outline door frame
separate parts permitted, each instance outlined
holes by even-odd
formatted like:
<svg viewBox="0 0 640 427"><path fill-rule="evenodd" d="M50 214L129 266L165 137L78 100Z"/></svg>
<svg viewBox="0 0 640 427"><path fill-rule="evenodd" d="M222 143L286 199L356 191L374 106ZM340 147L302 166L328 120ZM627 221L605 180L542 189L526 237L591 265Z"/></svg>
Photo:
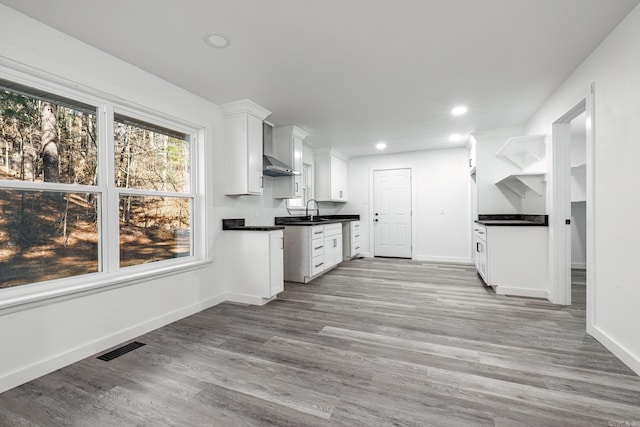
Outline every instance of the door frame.
<svg viewBox="0 0 640 427"><path fill-rule="evenodd" d="M375 232L373 224L375 205L375 194L374 171L381 171L401 169L410 169L411 203L411 260L415 259L415 253L414 249L416 240L416 221L414 213L415 211L416 187L415 170L415 164L395 164L383 167L370 167L369 170L369 240L369 251L371 257L375 257Z"/></svg>
<svg viewBox="0 0 640 427"><path fill-rule="evenodd" d="M586 178L587 270L586 293L587 299L586 308L587 330L595 323L595 229L596 225L595 208L595 130L594 97L595 87L593 83L576 99L571 108L552 124L552 187L550 217L550 250L549 254L550 276L552 282L550 299L554 304L571 305L571 226L564 222L571 217L570 195L571 191L570 184L571 172L570 167L571 127L570 122L584 112L586 116Z"/></svg>

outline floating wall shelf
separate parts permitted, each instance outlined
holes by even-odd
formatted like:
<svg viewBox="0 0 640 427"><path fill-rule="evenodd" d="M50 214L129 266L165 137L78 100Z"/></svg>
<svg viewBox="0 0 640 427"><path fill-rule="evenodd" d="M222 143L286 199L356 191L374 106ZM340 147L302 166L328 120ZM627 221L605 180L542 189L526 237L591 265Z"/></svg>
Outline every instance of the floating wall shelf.
<svg viewBox="0 0 640 427"><path fill-rule="evenodd" d="M510 161L521 169L524 169L534 163L544 158L545 154L545 135L530 135L532 136L510 137L501 148L496 152L495 157L504 160Z"/></svg>
<svg viewBox="0 0 640 427"><path fill-rule="evenodd" d="M520 174L512 174L496 182L496 185L504 186L519 196L524 198L527 190L533 191L535 193L539 196L544 195L544 184L546 180L546 173L522 173Z"/></svg>

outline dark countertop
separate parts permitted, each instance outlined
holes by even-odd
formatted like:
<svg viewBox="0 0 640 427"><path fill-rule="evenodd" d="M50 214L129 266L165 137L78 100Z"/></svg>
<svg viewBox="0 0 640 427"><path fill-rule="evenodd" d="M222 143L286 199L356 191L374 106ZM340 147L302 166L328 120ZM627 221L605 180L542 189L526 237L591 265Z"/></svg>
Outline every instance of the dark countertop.
<svg viewBox="0 0 640 427"><path fill-rule="evenodd" d="M506 214L502 215L498 214L492 214L490 215L479 215L478 220L474 221L480 225L489 226L548 226L548 215L538 215L516 214Z"/></svg>
<svg viewBox="0 0 640 427"><path fill-rule="evenodd" d="M282 226L245 226L245 219L222 219L222 229L225 230L255 231L267 231L282 230L286 227Z"/></svg>
<svg viewBox="0 0 640 427"><path fill-rule="evenodd" d="M361 220L359 215L321 215L319 216L313 216L314 220L312 222L309 216L299 216L279 217L275 217L275 224L285 226L310 226L355 221Z"/></svg>

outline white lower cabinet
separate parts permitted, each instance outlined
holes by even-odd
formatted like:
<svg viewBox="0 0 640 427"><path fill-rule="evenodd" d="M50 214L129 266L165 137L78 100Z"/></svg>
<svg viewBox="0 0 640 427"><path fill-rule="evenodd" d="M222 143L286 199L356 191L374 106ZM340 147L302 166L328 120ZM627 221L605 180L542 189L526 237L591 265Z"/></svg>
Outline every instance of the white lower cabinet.
<svg viewBox="0 0 640 427"><path fill-rule="evenodd" d="M476 267L477 272L483 279L488 284L487 256L486 227L481 225L476 224L474 227L474 259Z"/></svg>
<svg viewBox="0 0 640 427"><path fill-rule="evenodd" d="M305 226L286 226L284 233L284 280L293 282L306 283L342 262L342 223L334 223L325 225Z"/></svg>
<svg viewBox="0 0 640 427"><path fill-rule="evenodd" d="M326 268L330 268L338 264L343 261L342 256L343 255L342 226L341 222L324 226L324 260Z"/></svg>
<svg viewBox="0 0 640 427"><path fill-rule="evenodd" d="M226 249L229 256L228 297L231 301L253 304L262 305L274 299L276 295L284 290L284 239L283 230L265 231L234 230L225 232L226 236Z"/></svg>
<svg viewBox="0 0 640 427"><path fill-rule="evenodd" d="M343 223L343 260L347 261L357 256L361 251L361 225L360 221L351 221Z"/></svg>
<svg viewBox="0 0 640 427"><path fill-rule="evenodd" d="M548 227L538 226L489 226L483 227L476 224L474 228L475 259L477 270L487 284L495 288L496 293L506 295L541 298L548 298ZM476 229L485 230L485 241Z"/></svg>

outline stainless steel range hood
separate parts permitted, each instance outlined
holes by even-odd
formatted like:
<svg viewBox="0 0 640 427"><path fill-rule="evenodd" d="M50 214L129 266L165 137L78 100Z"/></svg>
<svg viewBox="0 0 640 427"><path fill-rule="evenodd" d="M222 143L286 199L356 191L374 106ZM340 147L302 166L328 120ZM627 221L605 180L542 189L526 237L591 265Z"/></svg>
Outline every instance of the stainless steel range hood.
<svg viewBox="0 0 640 427"><path fill-rule="evenodd" d="M272 156L273 152L273 127L264 121L263 126L263 175L274 177L300 175L300 171L295 171L292 167L277 159Z"/></svg>
<svg viewBox="0 0 640 427"><path fill-rule="evenodd" d="M286 176L299 175L301 172L294 171L291 167L280 161L270 156L265 154L263 157L263 174L269 176L275 177L282 176Z"/></svg>

